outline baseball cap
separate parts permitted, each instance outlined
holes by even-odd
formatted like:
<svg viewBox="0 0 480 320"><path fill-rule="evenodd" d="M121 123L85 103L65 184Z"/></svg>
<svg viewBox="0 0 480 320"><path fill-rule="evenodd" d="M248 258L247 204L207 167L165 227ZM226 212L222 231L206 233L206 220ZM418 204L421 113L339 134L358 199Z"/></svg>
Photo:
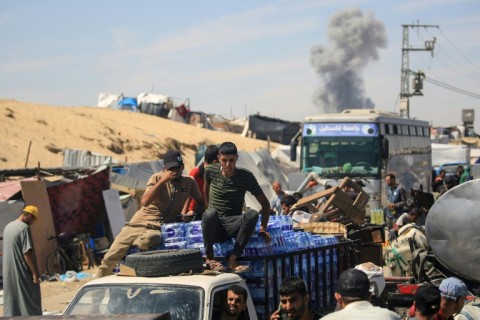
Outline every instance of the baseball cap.
<svg viewBox="0 0 480 320"><path fill-rule="evenodd" d="M357 269L352 268L346 270L340 274L338 281L338 285L337 292L343 296L348 297L356 297L361 298L368 297L370 293L370 283L368 277L365 272L361 271Z"/></svg>
<svg viewBox="0 0 480 320"><path fill-rule="evenodd" d="M469 293L467 288L464 282L459 279L454 277L449 277L451 278L447 278L442 281L439 287L442 298L443 297L449 300L456 300L460 297L463 296L467 296Z"/></svg>
<svg viewBox="0 0 480 320"><path fill-rule="evenodd" d="M441 297L439 289L431 285L427 284L419 287L416 292L415 297L415 308L419 310L423 315L431 315L437 313L440 308Z"/></svg>
<svg viewBox="0 0 480 320"><path fill-rule="evenodd" d="M36 218L38 219L39 214L38 209L36 206L30 205L28 206L26 206L23 210L24 213L28 213L32 215Z"/></svg>
<svg viewBox="0 0 480 320"><path fill-rule="evenodd" d="M183 164L183 160L181 155L179 151L174 150L170 150L165 154L164 159L164 168L169 169L181 166Z"/></svg>

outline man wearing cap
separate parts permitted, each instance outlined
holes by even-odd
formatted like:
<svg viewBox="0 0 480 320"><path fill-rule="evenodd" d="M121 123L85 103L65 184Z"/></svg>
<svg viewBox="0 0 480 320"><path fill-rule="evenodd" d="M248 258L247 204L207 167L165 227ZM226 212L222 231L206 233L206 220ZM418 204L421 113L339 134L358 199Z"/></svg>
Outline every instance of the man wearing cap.
<svg viewBox="0 0 480 320"><path fill-rule="evenodd" d="M195 180L191 177L182 175L184 164L180 152L173 150L169 150L164 157L164 166L163 170L152 175L147 183L146 190L141 200L142 207L136 212L129 222L128 221L117 236L105 255L99 268L98 277L102 277L113 273L112 271L124 256L132 245L137 247L142 250L149 250L162 244L163 240L161 234L161 225L167 223L172 223L176 221L176 217L181 214L184 217L190 217L196 214L192 211L186 212L187 208L186 203L190 196L196 201L199 214L203 211L205 204L203 197Z"/></svg>
<svg viewBox="0 0 480 320"><path fill-rule="evenodd" d="M357 269L352 268L342 272L338 280L338 285L335 297L337 301L337 306L341 309L322 318L322 319L329 320L341 319L345 320L352 319L360 320L365 319L400 319L400 316L390 310L378 307L375 307L369 302L370 298L370 283L366 273Z"/></svg>
<svg viewBox="0 0 480 320"><path fill-rule="evenodd" d="M426 284L419 287L415 294L415 298L414 302L415 310L414 317L410 318L412 320L435 320L435 314L439 311L440 307L441 298L440 294L439 289L430 284Z"/></svg>
<svg viewBox="0 0 480 320"><path fill-rule="evenodd" d="M468 290L464 282L459 279L454 277L450 277L443 280L440 285L439 288L441 299L440 303L440 307L438 311L435 315L433 319L436 320L454 320L454 315L459 314L464 306L465 300L468 294ZM412 316L416 311L416 304L410 308L409 313Z"/></svg>
<svg viewBox="0 0 480 320"><path fill-rule="evenodd" d="M464 282L459 279L454 277L450 277L442 281L439 287L441 298L440 309L434 320L442 320L446 319L449 320L454 319L453 316L461 312L468 294L468 290Z"/></svg>
<svg viewBox="0 0 480 320"><path fill-rule="evenodd" d="M17 219L7 224L3 232L3 316L7 317L18 316L27 316L42 315L41 301L40 282L35 264L30 226L38 219L39 214L37 206L28 205L23 208L22 213Z"/></svg>

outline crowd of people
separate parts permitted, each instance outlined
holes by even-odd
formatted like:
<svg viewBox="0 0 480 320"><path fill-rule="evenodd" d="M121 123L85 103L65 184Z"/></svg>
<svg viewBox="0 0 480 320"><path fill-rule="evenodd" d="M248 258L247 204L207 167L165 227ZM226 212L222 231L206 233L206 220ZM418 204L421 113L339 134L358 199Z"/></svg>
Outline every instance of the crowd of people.
<svg viewBox="0 0 480 320"><path fill-rule="evenodd" d="M184 165L181 153L176 150L170 150L164 155L164 168L150 177L141 200L141 207L123 227L104 256L96 277L108 276L132 246L147 251L162 244L161 226L169 222L201 220L205 252L206 269L239 273L250 271L248 265L239 264L238 260L252 235L261 216L258 234L266 242L271 241L267 227L270 215L295 215L291 208L301 198L301 194L287 194L278 180L271 184L276 195L269 201L260 186L255 176L249 170L237 167L238 153L237 147L231 142L207 146L203 163L190 171L190 175L183 175ZM4 231L3 266L4 288L4 316L42 315L38 270L34 268L32 242L29 227L39 216L38 207L26 206L18 219L8 224ZM335 298L337 302L337 311L326 316L325 319L399 319L398 314L371 304L371 284L365 272L355 269L348 269L339 276ZM424 285L418 292L411 314L412 319L451 319L452 315L460 312L467 293L465 285L458 279L448 278L437 288ZM280 307L271 315L271 320L284 319L320 319L319 315L309 309L310 296L302 279L290 277L282 281L279 292ZM398 227L410 222L422 223L422 211L418 208L413 208L404 213L405 203L404 190L396 183L395 174L388 174L385 178L389 195L384 217L393 221L392 227ZM221 314L216 315L216 319L239 319L246 307L248 293L240 286L232 286L227 290L226 305ZM230 238L235 239L234 247L226 261L220 261L214 254L214 244L223 242ZM247 190L255 197L261 207L260 211L244 208L244 200ZM300 212L308 214L308 208L301 208ZM349 195L355 191L345 189Z"/></svg>

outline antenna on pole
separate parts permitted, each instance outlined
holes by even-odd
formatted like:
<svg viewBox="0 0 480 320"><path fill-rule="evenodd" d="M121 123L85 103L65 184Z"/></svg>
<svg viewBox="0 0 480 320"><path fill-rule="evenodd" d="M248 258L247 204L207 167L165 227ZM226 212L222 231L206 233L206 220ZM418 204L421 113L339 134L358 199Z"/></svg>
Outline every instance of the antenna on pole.
<svg viewBox="0 0 480 320"><path fill-rule="evenodd" d="M424 48L418 48L410 47L409 42L409 32L408 28L426 28L439 28L438 25L425 25L417 23L418 24L402 25L403 29L402 50L401 86L400 97L400 114L402 117L409 118L409 98L413 96L420 96L424 94L420 91L423 89L423 79L426 75L422 72L415 73L409 69L409 51L430 51L433 58L433 51L436 40L435 36L432 41L425 41ZM415 92L410 93L410 83L409 79L411 74L415 75L413 83Z"/></svg>

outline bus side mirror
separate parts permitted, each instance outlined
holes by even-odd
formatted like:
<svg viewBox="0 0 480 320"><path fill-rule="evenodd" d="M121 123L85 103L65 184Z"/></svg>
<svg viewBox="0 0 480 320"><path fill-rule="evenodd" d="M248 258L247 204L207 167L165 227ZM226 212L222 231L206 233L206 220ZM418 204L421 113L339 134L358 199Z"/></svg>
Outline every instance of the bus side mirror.
<svg viewBox="0 0 480 320"><path fill-rule="evenodd" d="M293 163L294 162L297 160L297 151L298 141L295 139L291 141L290 146L290 159Z"/></svg>
<svg viewBox="0 0 480 320"><path fill-rule="evenodd" d="M388 139L383 139L382 148L382 159L387 160L388 160L389 150L389 143Z"/></svg>

